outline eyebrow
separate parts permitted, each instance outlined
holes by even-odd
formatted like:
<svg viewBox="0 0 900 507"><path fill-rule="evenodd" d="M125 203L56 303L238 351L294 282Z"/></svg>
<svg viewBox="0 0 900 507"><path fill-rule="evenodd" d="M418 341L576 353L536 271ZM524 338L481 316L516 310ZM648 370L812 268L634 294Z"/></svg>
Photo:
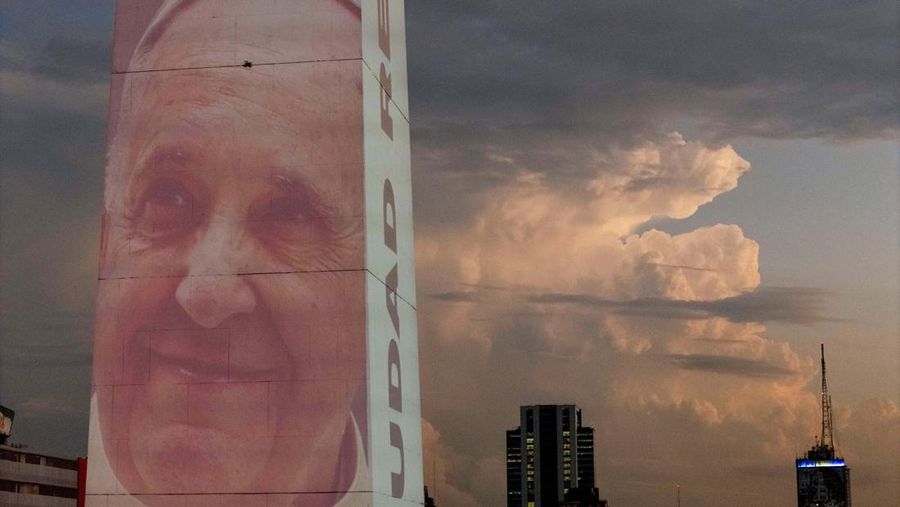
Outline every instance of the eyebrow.
<svg viewBox="0 0 900 507"><path fill-rule="evenodd" d="M297 195L313 205L316 210L321 214L328 214L333 212L334 208L332 201L327 200L319 191L316 185L304 176L295 173L286 168L277 168L272 171L269 183L288 193Z"/></svg>
<svg viewBox="0 0 900 507"><path fill-rule="evenodd" d="M174 21L188 9L198 1L196 0L174 0L169 4L167 12L165 4L153 15L157 18L153 20L140 39L132 57L133 60L150 52L155 46ZM361 8L358 0L334 0L340 5L351 12L352 14L361 19Z"/></svg>
<svg viewBox="0 0 900 507"><path fill-rule="evenodd" d="M134 188L137 183L155 175L166 174L172 175L189 173L192 163L197 157L194 150L183 144L163 144L149 147L146 154L139 152L130 169L126 182L127 188Z"/></svg>
<svg viewBox="0 0 900 507"><path fill-rule="evenodd" d="M316 200L322 202L316 187L309 179L286 168L276 168L271 170L271 175L269 179L269 183L286 192L291 193L296 193Z"/></svg>
<svg viewBox="0 0 900 507"><path fill-rule="evenodd" d="M152 148L147 156L139 158L134 176L139 177L148 173L163 172L177 172L186 171L191 168L191 163L199 158L194 148L183 144L165 144ZM326 207L326 201L321 194L317 185L304 175L289 167L279 166L273 167L260 167L260 177L266 179L268 184L288 193L296 194Z"/></svg>
<svg viewBox="0 0 900 507"><path fill-rule="evenodd" d="M139 172L144 172L145 168L150 169L165 165L180 166L175 168L185 167L189 163L196 158L193 150L183 145L164 145L152 148L150 154L139 161Z"/></svg>

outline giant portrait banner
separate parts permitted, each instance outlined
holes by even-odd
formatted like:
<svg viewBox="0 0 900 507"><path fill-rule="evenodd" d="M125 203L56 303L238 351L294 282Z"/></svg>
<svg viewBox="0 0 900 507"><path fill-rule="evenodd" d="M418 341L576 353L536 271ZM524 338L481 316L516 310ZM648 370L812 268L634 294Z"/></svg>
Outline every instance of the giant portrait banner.
<svg viewBox="0 0 900 507"><path fill-rule="evenodd" d="M118 0L116 5L107 157L96 321L86 504L101 506L340 506L421 504L423 489L403 0Z"/></svg>

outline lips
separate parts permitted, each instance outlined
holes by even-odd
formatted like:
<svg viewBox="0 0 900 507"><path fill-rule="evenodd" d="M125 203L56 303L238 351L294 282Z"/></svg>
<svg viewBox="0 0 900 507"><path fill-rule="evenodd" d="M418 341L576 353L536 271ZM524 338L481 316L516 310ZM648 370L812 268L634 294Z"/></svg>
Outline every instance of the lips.
<svg viewBox="0 0 900 507"><path fill-rule="evenodd" d="M233 352L228 330L195 330L161 331L152 333L149 338L149 383L175 383L182 384L203 383L246 382L272 380L277 376L271 361L254 360Z"/></svg>
<svg viewBox="0 0 900 507"><path fill-rule="evenodd" d="M177 383L228 382L230 366L217 361L210 361L205 358L185 357L159 353L154 351L151 361L151 380L170 381Z"/></svg>

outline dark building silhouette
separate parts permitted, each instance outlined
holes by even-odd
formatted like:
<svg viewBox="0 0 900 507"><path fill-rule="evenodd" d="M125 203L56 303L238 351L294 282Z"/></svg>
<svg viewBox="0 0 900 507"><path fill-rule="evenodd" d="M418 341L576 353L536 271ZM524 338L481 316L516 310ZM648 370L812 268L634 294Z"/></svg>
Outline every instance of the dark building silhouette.
<svg viewBox="0 0 900 507"><path fill-rule="evenodd" d="M821 433L814 446L801 457L795 460L797 481L798 507L851 507L850 478L850 470L843 459L838 456L835 451L831 400L827 387L824 353L824 345L821 345L821 365L822 381L821 400L822 410Z"/></svg>
<svg viewBox="0 0 900 507"><path fill-rule="evenodd" d="M522 505L522 491L523 464L522 460L523 450L521 443L521 433L520 426L511 430L507 430L506 435L507 463L507 503L508 507L518 507Z"/></svg>
<svg viewBox="0 0 900 507"><path fill-rule="evenodd" d="M582 426L582 415L580 409L577 412L577 442L576 451L577 473L577 483L580 488L594 488L595 484L594 453L594 428Z"/></svg>
<svg viewBox="0 0 900 507"><path fill-rule="evenodd" d="M12 409L0 405L0 445L5 445L10 435L15 413Z"/></svg>
<svg viewBox="0 0 900 507"><path fill-rule="evenodd" d="M562 507L608 507L607 501L599 499L599 492L597 488L593 487L589 488L585 487L577 487L575 488L570 488L568 492L564 495L564 500L555 505Z"/></svg>
<svg viewBox="0 0 900 507"><path fill-rule="evenodd" d="M428 488L427 486L424 486L424 501L423 506L426 507L436 507L436 505L434 499L429 495Z"/></svg>
<svg viewBox="0 0 900 507"><path fill-rule="evenodd" d="M563 505L601 505L595 485L594 454L594 428L582 426L581 412L575 405L536 405L520 407L520 426L506 432L507 454L507 507L545 507Z"/></svg>

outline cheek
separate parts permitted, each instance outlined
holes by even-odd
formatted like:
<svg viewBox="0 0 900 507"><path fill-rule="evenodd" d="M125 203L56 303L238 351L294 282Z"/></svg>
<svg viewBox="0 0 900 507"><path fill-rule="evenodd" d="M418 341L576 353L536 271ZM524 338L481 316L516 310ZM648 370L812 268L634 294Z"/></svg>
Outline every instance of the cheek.
<svg viewBox="0 0 900 507"><path fill-rule="evenodd" d="M364 308L362 302L363 274L349 273L304 273L280 275L266 275L255 280L257 292L286 351L290 358L292 379L305 382L326 379L355 383L365 375L365 337Z"/></svg>
<svg viewBox="0 0 900 507"><path fill-rule="evenodd" d="M313 273L292 273L286 274L258 275L253 280L262 306L290 358L294 372L293 378L302 378L309 365L308 356L321 345L328 321L327 312L322 310L329 298L326 287L319 283L320 275Z"/></svg>
<svg viewBox="0 0 900 507"><path fill-rule="evenodd" d="M101 243L100 270L99 276L102 278L114 278L119 267L128 258L130 251L130 245L125 228L120 219L109 219L105 217L103 227Z"/></svg>
<svg viewBox="0 0 900 507"><path fill-rule="evenodd" d="M122 224L108 226L109 230L105 233L103 251L101 256L100 275L102 279L148 278L184 275L185 265L184 261L188 252L186 248L187 242L175 243L161 247L153 245L150 241L131 232Z"/></svg>
<svg viewBox="0 0 900 507"><path fill-rule="evenodd" d="M98 299L96 325L96 336L94 344L94 379L97 386L145 382L149 367L146 360L148 355L142 340L142 331L165 325L165 319L161 318L161 309L170 305L179 279L167 277L156 278L110 279L101 280L98 290Z"/></svg>

